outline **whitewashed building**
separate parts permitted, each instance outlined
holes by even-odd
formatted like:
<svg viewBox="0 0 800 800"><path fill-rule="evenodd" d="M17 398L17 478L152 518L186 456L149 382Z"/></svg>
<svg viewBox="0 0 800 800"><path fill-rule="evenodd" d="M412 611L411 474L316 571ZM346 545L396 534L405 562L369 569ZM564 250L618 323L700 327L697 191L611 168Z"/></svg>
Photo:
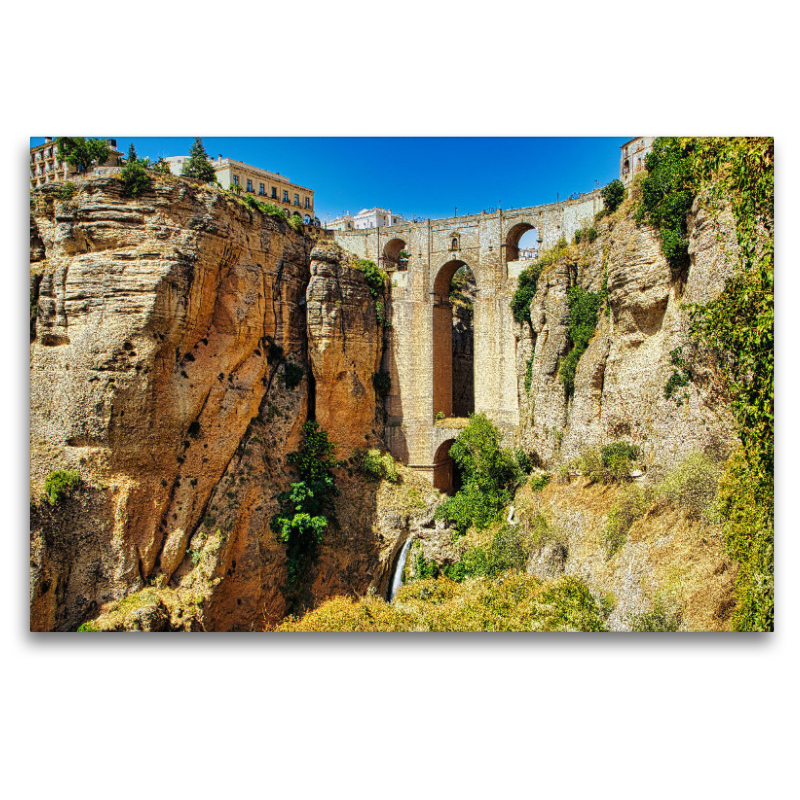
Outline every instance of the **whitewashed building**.
<svg viewBox="0 0 800 800"><path fill-rule="evenodd" d="M399 224L406 221L402 216L395 214L389 209L375 207L370 209L363 209L353 216L348 213L327 223L326 228L330 230L355 230L385 227Z"/></svg>

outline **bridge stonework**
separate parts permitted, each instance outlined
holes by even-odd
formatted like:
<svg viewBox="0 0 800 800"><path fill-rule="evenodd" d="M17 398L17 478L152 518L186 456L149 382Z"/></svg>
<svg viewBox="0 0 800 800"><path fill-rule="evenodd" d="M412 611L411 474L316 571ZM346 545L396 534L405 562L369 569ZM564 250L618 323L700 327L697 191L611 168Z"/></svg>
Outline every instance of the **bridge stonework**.
<svg viewBox="0 0 800 800"><path fill-rule="evenodd" d="M387 400L387 445L395 458L427 475L438 488L449 489L452 483L446 444L458 434L460 426L445 419L436 422L437 411L449 418L452 412L452 313L448 298L451 277L463 263L471 269L478 288L474 303L474 411L486 413L510 441L519 426L519 413L515 326L510 304L522 265L518 260L518 243L524 232L536 228L541 249L551 247L564 235L569 242L577 229L590 225L603 203L598 190L561 203L355 231L335 231L335 238L342 247L359 257L374 260L391 275L391 297L388 318L391 323L383 365L391 375L391 387ZM409 254L408 261L398 258L401 250Z"/></svg>

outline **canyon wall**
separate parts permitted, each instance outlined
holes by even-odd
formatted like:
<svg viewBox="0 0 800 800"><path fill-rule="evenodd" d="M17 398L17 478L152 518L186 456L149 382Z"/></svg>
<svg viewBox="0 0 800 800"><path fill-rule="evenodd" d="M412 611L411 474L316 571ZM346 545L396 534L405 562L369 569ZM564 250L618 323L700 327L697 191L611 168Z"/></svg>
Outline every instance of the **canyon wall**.
<svg viewBox="0 0 800 800"><path fill-rule="evenodd" d="M357 447L380 444L381 432L371 377L380 365L382 335L366 280L343 262L334 245L315 245L313 232L299 233L218 190L171 178L160 179L138 199L123 198L120 182L112 178L80 183L77 195L62 202L50 186L33 194L31 216L31 628L37 630L70 630L130 595L149 589L162 591L175 625L216 630L261 628L284 615L285 550L269 527L278 495L292 478L285 456L297 448L303 423L314 416L326 427L341 460ZM343 471L342 518L352 517L345 547L325 543L309 604L334 593L365 592L373 583L383 591L399 531L380 523L366 481ZM82 479L79 488L53 506L40 498L45 478L56 469L77 469Z"/></svg>

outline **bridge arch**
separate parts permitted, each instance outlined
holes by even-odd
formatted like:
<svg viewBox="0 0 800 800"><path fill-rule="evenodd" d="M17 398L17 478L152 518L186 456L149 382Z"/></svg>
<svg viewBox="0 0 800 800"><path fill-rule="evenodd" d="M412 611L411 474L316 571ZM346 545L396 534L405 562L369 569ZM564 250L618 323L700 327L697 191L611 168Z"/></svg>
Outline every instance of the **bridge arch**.
<svg viewBox="0 0 800 800"><path fill-rule="evenodd" d="M475 398L473 300L476 287L474 274L467 263L459 259L453 259L441 266L435 276L432 307L433 411L434 417L466 416L474 411ZM451 298L451 289L454 285L453 280L458 273L461 279Z"/></svg>
<svg viewBox="0 0 800 800"><path fill-rule="evenodd" d="M400 253L406 250L406 243L403 239L395 237L387 242L383 249L384 266L399 268L401 267Z"/></svg>
<svg viewBox="0 0 800 800"><path fill-rule="evenodd" d="M450 449L454 443L455 439L448 439L439 446L434 457L433 470L433 484L435 488L444 493L452 496L457 490L459 481L454 461L449 453Z"/></svg>
<svg viewBox="0 0 800 800"><path fill-rule="evenodd" d="M519 222L509 229L505 237L506 251L506 261L509 262L519 260L520 241L527 232L535 231L539 234L537 242L540 246L543 239L541 231L536 220Z"/></svg>

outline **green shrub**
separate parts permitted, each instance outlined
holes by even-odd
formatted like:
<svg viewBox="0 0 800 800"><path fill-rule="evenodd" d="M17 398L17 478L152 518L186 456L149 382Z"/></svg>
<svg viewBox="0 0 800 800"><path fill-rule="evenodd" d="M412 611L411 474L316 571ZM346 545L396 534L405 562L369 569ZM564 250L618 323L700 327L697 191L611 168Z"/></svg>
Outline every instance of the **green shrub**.
<svg viewBox="0 0 800 800"><path fill-rule="evenodd" d="M523 449L517 449L514 454L518 466L521 473L528 476L532 471L534 467L533 462L528 454Z"/></svg>
<svg viewBox="0 0 800 800"><path fill-rule="evenodd" d="M357 458L362 473L368 480L377 481L384 479L392 483L397 483L399 476L397 466L391 454L388 452L382 455L379 449L369 449L361 453Z"/></svg>
<svg viewBox="0 0 800 800"><path fill-rule="evenodd" d="M119 176L123 186L122 191L124 196L129 197L135 197L150 188L150 179L146 170L139 161L132 161L123 168Z"/></svg>
<svg viewBox="0 0 800 800"><path fill-rule="evenodd" d="M61 201L66 202L70 200L75 195L78 190L75 184L69 181L62 184L58 189L55 196Z"/></svg>
<svg viewBox="0 0 800 800"><path fill-rule="evenodd" d="M595 330L599 309L603 301L602 296L598 293L589 292L578 286L574 286L567 290L570 311L568 333L573 346L569 353L561 359L559 367L559 375L568 396L574 394L574 380L578 362L587 348Z"/></svg>
<svg viewBox="0 0 800 800"><path fill-rule="evenodd" d="M377 299L383 295L384 287L388 274L378 267L375 262L368 259L360 259L354 263L354 268L363 274L365 278L373 298Z"/></svg>
<svg viewBox="0 0 800 800"><path fill-rule="evenodd" d="M518 286L510 304L515 320L520 323L525 322L531 323L530 310L530 304L536 293L538 280L544 267L541 260L530 265L520 273L518 280Z"/></svg>
<svg viewBox="0 0 800 800"><path fill-rule="evenodd" d="M79 485L81 479L78 471L73 469L64 470L60 469L51 472L45 480L44 489L45 498L51 506L58 502L63 498L69 495L75 487Z"/></svg>
<svg viewBox="0 0 800 800"><path fill-rule="evenodd" d="M625 196L625 187L619 179L616 179L601 190L601 195L604 204L604 208L607 213L613 213L621 204Z"/></svg>
<svg viewBox="0 0 800 800"><path fill-rule="evenodd" d="M586 237L588 242L592 243L596 240L598 235L597 231L594 227L590 227L586 232Z"/></svg>
<svg viewBox="0 0 800 800"><path fill-rule="evenodd" d="M304 231L304 225L302 217L296 214L294 214L289 217L288 222L289 226L296 232L301 233Z"/></svg>
<svg viewBox="0 0 800 800"><path fill-rule="evenodd" d="M676 368L666 383L664 390L665 399L672 399L677 389L688 386L693 379L693 374L691 369L687 364L682 354L682 347L674 348L670 353L670 359L672 366ZM689 399L688 392L674 398L677 405L681 406L685 400Z"/></svg>
<svg viewBox="0 0 800 800"><path fill-rule="evenodd" d="M625 544L628 532L634 523L646 514L651 504L651 495L639 486L632 486L620 500L613 505L608 515L607 521L601 537L601 542L609 559Z"/></svg>
<svg viewBox="0 0 800 800"><path fill-rule="evenodd" d="M533 492L537 492L543 490L549 483L552 477L551 473L543 472L532 475L529 483L530 487Z"/></svg>
<svg viewBox="0 0 800 800"><path fill-rule="evenodd" d="M87 622L83 623L77 628L77 632L100 632L100 628L92 621Z"/></svg>
<svg viewBox="0 0 800 800"><path fill-rule="evenodd" d="M479 529L485 528L499 517L504 507L510 502L513 489L519 476L519 468L512 452L500 446L500 433L484 414L472 414L468 425L459 434L450 450L450 454L460 471L463 483L458 492L443 503L436 511L437 517L448 519L455 524L459 533L465 533L473 524Z"/></svg>
<svg viewBox="0 0 800 800"><path fill-rule="evenodd" d="M291 362L286 362L282 376L284 385L288 389L294 389L305 376L305 368Z"/></svg>
<svg viewBox="0 0 800 800"><path fill-rule="evenodd" d="M712 512L719 484L723 474L723 469L720 463L703 454L695 453L689 455L677 466L671 469L655 489L657 496L674 507L683 510L692 518L699 518Z"/></svg>
<svg viewBox="0 0 800 800"><path fill-rule="evenodd" d="M575 244L580 244L582 237L583 233L582 229L577 229L575 232L574 236L574 240Z"/></svg>
<svg viewBox="0 0 800 800"><path fill-rule="evenodd" d="M601 482L605 483L620 482L627 478L632 466L632 461L638 458L639 451L637 447L624 442L617 442L603 447L599 450L595 449L584 450L579 457L571 462L569 466L574 468L593 483Z"/></svg>
<svg viewBox="0 0 800 800"><path fill-rule="evenodd" d="M534 359L534 355L532 352L531 356L526 363L526 370L524 380L524 385L526 393L530 393L532 385L532 374Z"/></svg>
<svg viewBox="0 0 800 800"><path fill-rule="evenodd" d="M279 541L287 546L287 588L290 595L306 577L317 556L319 547L333 512L333 497L338 494L332 470L338 465L332 456L335 446L329 440L326 432L313 420L303 425L300 449L288 455L288 462L296 471L298 480L292 483L290 488L277 496L280 511L271 519L271 526Z"/></svg>
<svg viewBox="0 0 800 800"><path fill-rule="evenodd" d="M446 417L445 413L442 411L438 411L435 416L435 420L440 421L440 420L444 420Z"/></svg>

